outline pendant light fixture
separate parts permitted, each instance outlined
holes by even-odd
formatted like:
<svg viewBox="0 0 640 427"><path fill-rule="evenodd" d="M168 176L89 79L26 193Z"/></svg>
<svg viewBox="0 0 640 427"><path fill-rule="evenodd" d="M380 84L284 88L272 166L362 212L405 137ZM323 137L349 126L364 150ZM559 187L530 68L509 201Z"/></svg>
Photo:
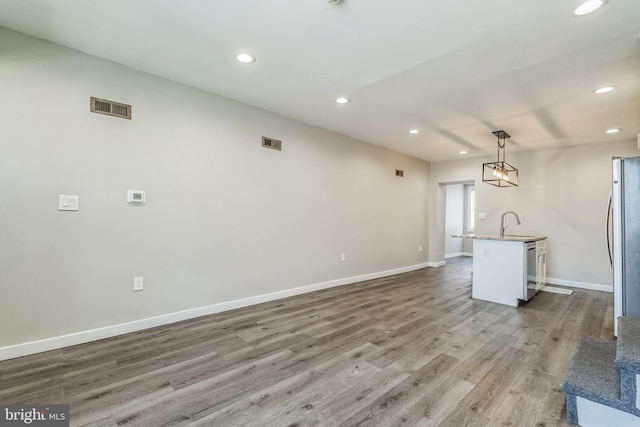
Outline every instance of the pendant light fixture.
<svg viewBox="0 0 640 427"><path fill-rule="evenodd" d="M506 139L511 137L503 130L491 132L498 138L498 144L497 161L495 162L484 163L482 175L483 182L499 187L513 187L518 186L518 169L505 162L505 153Z"/></svg>

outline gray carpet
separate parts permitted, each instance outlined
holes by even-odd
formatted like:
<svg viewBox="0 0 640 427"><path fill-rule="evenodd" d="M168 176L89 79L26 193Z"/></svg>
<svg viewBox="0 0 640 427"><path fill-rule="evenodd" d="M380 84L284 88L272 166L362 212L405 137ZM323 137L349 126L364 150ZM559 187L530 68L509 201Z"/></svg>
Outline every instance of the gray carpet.
<svg viewBox="0 0 640 427"><path fill-rule="evenodd" d="M640 321L631 319L624 317L618 317L618 335L617 350L615 362L620 369L621 392L623 403L628 406L634 407L636 403L636 373L640 373Z"/></svg>
<svg viewBox="0 0 640 427"><path fill-rule="evenodd" d="M579 341L562 388L566 393L575 395L616 408L623 407L620 397L620 376L618 367L614 362L616 355L616 342L600 340L589 337L585 337Z"/></svg>
<svg viewBox="0 0 640 427"><path fill-rule="evenodd" d="M618 341L611 341L601 340L590 337L582 337L577 346L562 387L567 395L567 415L568 421L574 424L578 423L576 396L614 408L640 417L640 411L635 407L636 399L636 373L640 373L640 321L623 318L619 318Z"/></svg>
<svg viewBox="0 0 640 427"><path fill-rule="evenodd" d="M615 361L618 366L636 371L640 373L640 321L624 317L618 317L618 341L617 352Z"/></svg>

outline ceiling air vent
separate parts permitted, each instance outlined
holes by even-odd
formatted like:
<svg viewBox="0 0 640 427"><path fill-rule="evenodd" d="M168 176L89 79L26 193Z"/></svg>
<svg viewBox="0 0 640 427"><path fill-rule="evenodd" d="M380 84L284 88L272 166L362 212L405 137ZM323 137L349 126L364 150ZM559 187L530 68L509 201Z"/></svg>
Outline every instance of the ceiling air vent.
<svg viewBox="0 0 640 427"><path fill-rule="evenodd" d="M131 119L131 105L119 103L112 101L101 99L94 97L90 97L90 111L93 112L126 119Z"/></svg>
<svg viewBox="0 0 640 427"><path fill-rule="evenodd" d="M400 177L404 177L404 171L402 170L396 169L395 172L395 176Z"/></svg>
<svg viewBox="0 0 640 427"><path fill-rule="evenodd" d="M262 139L262 147L268 148L280 151L282 150L282 141L267 137L263 136Z"/></svg>

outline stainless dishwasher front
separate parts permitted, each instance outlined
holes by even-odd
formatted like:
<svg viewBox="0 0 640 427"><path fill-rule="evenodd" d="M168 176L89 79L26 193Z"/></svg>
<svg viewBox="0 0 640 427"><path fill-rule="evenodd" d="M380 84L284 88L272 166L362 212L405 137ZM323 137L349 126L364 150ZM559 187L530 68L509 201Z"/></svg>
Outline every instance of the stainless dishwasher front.
<svg viewBox="0 0 640 427"><path fill-rule="evenodd" d="M526 280L524 280L524 284L525 288L523 294L525 297L525 301L527 301L535 295L537 291L537 283L538 283L536 263L536 241L532 242L527 242L525 248L526 252L525 259L526 264L524 269L526 276Z"/></svg>

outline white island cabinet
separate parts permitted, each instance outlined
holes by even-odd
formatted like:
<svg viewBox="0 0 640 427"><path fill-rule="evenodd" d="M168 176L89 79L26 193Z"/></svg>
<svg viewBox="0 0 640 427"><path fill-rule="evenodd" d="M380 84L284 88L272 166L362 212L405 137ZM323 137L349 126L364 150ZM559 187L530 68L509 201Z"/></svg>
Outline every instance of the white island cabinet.
<svg viewBox="0 0 640 427"><path fill-rule="evenodd" d="M487 237L479 236L473 236L473 270L472 297L478 299L514 306L518 306L519 301L528 301L544 283L546 272L546 237L524 236Z"/></svg>

